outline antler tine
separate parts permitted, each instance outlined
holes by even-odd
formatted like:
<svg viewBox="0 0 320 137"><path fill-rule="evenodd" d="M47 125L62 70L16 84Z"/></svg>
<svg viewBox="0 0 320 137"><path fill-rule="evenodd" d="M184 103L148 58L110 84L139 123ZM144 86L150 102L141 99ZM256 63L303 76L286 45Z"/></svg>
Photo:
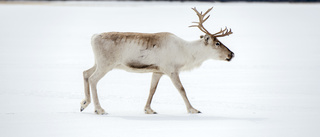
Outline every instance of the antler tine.
<svg viewBox="0 0 320 137"><path fill-rule="evenodd" d="M208 9L203 15L204 16L208 13L214 8L212 7Z"/></svg>
<svg viewBox="0 0 320 137"><path fill-rule="evenodd" d="M204 22L211 16L209 15L206 17L207 18L202 21Z"/></svg>
<svg viewBox="0 0 320 137"><path fill-rule="evenodd" d="M224 37L224 36L227 36L234 33L232 32L231 27L230 30L227 29L227 27L224 30L221 30L221 31L213 35L215 37ZM220 35L216 35L216 34L220 34ZM220 33L222 33L221 35Z"/></svg>
<svg viewBox="0 0 320 137"><path fill-rule="evenodd" d="M200 14L195 7L193 8L192 8L196 13L199 19L199 22L193 22L191 23L196 23L199 25L192 25L188 27L197 27L203 32L209 35L213 35L210 33L209 32L209 31L204 28L203 24L210 16L210 15L204 19L205 15L209 13L213 8L212 6L210 9L208 9L203 15L201 11Z"/></svg>
<svg viewBox="0 0 320 137"><path fill-rule="evenodd" d="M216 35L222 33L227 30L227 28L226 26L224 30L223 31L221 27L220 31L212 35Z"/></svg>

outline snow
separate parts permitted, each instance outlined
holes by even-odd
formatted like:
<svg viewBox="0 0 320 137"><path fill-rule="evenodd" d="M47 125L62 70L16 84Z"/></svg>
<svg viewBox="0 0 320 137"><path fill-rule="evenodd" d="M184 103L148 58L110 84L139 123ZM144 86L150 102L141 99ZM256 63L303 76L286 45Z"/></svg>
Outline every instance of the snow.
<svg viewBox="0 0 320 137"><path fill-rule="evenodd" d="M65 137L111 136L116 137L137 136L141 137L150 136L160 137L171 136L264 137L315 137L319 136L320 116L320 87L319 83L320 57L319 51L320 35L320 4L297 4L245 3L149 2L52 2L48 3L18 4L0 3L0 80L1 84L0 97L0 137L32 137L39 136L54 137L58 136ZM226 26L232 28L234 34L219 39L235 53L235 58L230 62L207 61L199 68L189 72L181 72L181 78L191 102L195 108L200 110L202 114L187 114L182 98L172 84L168 77L163 77L160 82L151 107L157 111L158 115L146 115L143 110L148 94L151 74L139 74L116 70L107 74L98 84L98 91L101 105L110 114L106 115L95 115L92 103L83 113L79 112L80 102L84 97L82 71L89 68L93 65L93 56L90 45L90 38L94 33L114 31L145 32L170 32L187 40L196 40L203 33L195 28L187 28L197 18L191 7L204 11L212 6L214 7L210 18L205 25L212 32L217 31Z"/></svg>

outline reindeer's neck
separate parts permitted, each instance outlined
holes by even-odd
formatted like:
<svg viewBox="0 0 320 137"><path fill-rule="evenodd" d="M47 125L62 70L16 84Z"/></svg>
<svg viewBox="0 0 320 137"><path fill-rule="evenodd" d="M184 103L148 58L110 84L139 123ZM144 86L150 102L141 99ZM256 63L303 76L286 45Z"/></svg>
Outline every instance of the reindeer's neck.
<svg viewBox="0 0 320 137"><path fill-rule="evenodd" d="M182 67L182 70L191 70L200 66L202 63L210 58L210 54L206 48L203 44L201 40L195 40L197 41L185 42L185 50L187 53L186 59L186 63L184 67Z"/></svg>

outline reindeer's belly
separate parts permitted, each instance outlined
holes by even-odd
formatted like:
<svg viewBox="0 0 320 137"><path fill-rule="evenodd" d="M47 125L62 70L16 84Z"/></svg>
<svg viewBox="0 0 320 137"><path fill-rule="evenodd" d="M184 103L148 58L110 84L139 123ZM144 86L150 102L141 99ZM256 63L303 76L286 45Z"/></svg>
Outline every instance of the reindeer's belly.
<svg viewBox="0 0 320 137"><path fill-rule="evenodd" d="M132 72L141 73L156 72L160 72L160 67L155 64L145 64L137 62L127 62L129 63L122 64L117 66L118 69L127 70L125 71Z"/></svg>

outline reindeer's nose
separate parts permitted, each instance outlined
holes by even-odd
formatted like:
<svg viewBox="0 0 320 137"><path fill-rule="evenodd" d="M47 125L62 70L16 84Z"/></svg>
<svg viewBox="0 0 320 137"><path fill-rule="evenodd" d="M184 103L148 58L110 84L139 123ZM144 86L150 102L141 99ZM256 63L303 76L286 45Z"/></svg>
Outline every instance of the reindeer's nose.
<svg viewBox="0 0 320 137"><path fill-rule="evenodd" d="M230 61L232 61L230 60L234 57L234 53L232 51L229 55L228 53L228 58L225 60Z"/></svg>

